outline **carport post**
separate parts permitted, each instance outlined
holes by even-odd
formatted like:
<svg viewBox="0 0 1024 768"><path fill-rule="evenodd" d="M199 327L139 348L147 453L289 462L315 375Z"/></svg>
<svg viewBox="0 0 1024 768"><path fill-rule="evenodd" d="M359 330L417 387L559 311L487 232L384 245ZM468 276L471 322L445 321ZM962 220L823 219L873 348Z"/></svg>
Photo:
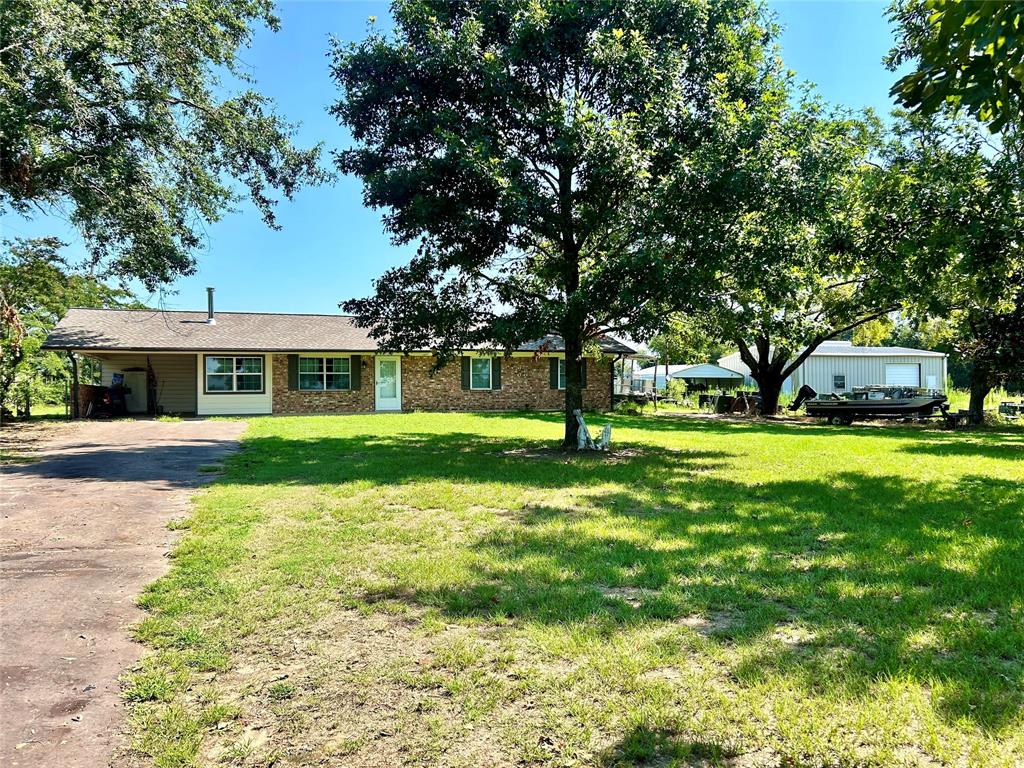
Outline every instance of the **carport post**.
<svg viewBox="0 0 1024 768"><path fill-rule="evenodd" d="M79 393L79 380L77 359L72 351L68 349L67 353L71 363L72 370L71 405L70 411L72 419L78 419L80 416Z"/></svg>

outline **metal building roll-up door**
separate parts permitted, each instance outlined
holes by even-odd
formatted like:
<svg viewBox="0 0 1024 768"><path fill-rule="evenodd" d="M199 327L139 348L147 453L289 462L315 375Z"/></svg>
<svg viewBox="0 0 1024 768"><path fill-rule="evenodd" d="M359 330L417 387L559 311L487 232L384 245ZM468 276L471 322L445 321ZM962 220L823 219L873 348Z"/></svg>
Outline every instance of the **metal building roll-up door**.
<svg viewBox="0 0 1024 768"><path fill-rule="evenodd" d="M885 384L888 386L907 386L920 387L920 364L885 364Z"/></svg>

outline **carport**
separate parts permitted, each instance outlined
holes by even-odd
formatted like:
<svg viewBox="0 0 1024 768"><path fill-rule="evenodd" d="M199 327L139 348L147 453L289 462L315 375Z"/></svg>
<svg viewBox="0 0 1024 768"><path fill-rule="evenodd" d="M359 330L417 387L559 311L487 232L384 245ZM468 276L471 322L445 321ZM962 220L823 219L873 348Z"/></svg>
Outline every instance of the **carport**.
<svg viewBox="0 0 1024 768"><path fill-rule="evenodd" d="M197 358L195 354L179 353L112 352L90 352L84 356L99 362L101 372L99 385L78 383L80 415L87 415L89 402L94 403L109 388L117 383L124 386L126 408L129 414L164 414L195 415L197 411Z"/></svg>
<svg viewBox="0 0 1024 768"><path fill-rule="evenodd" d="M744 379L743 374L720 366L708 363L704 363L684 367L669 374L671 379L683 379L689 388L709 390L713 389L734 390L742 386Z"/></svg>

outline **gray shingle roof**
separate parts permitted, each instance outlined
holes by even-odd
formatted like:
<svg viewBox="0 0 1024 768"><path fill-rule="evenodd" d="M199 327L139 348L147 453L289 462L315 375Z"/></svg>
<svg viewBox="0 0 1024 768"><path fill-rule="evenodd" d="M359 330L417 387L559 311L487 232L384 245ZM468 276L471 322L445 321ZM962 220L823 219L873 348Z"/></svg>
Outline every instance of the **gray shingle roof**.
<svg viewBox="0 0 1024 768"><path fill-rule="evenodd" d="M94 309L72 308L47 337L44 348L65 350L220 351L298 352L302 351L375 352L378 346L365 329L357 327L353 316L337 315L216 312L216 324L208 324L206 311L182 311ZM550 336L521 346L519 351L563 351L561 338ZM630 354L634 350L616 340L607 337L601 344L602 351L613 354Z"/></svg>

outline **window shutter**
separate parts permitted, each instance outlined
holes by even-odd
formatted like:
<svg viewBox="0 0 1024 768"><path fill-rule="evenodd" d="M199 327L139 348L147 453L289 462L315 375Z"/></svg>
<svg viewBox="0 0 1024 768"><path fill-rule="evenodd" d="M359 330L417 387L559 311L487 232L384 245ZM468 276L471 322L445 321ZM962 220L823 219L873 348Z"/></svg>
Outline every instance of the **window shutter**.
<svg viewBox="0 0 1024 768"><path fill-rule="evenodd" d="M558 389L559 379L559 358L553 357L549 359L549 385L551 389Z"/></svg>
<svg viewBox="0 0 1024 768"><path fill-rule="evenodd" d="M464 391L470 389L470 358L465 356L461 357L461 387Z"/></svg>
<svg viewBox="0 0 1024 768"><path fill-rule="evenodd" d="M299 356L296 354L290 354L288 357L288 390L298 390L298 362Z"/></svg>
<svg viewBox="0 0 1024 768"><path fill-rule="evenodd" d="M580 359L580 373L581 387L586 389L587 385L587 362L586 358Z"/></svg>
<svg viewBox="0 0 1024 768"><path fill-rule="evenodd" d="M502 361L500 357L496 357L492 359L492 381L491 379L492 386L492 390L499 390L502 388L501 375L502 368L501 367Z"/></svg>
<svg viewBox="0 0 1024 768"><path fill-rule="evenodd" d="M350 390L359 390L361 387L361 369L362 355L350 355Z"/></svg>

